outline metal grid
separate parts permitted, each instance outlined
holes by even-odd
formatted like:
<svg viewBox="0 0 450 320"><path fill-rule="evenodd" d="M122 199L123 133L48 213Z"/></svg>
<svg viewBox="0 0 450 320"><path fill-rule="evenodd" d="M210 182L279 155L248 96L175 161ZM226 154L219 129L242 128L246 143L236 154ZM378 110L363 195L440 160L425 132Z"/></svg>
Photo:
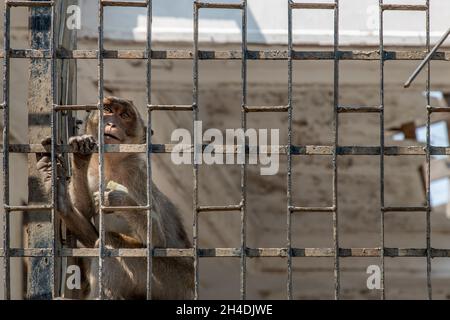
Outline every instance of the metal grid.
<svg viewBox="0 0 450 320"><path fill-rule="evenodd" d="M152 50L152 9L151 0L143 2L99 0L98 25L98 50L57 50L55 43L54 20L55 16L54 1L26 1L6 0L5 5L4 34L4 50L0 51L0 56L3 60L3 126L3 168L4 230L0 255L3 259L3 284L6 299L10 299L10 257L49 257L54 260L60 257L99 257L99 297L103 299L102 282L104 257L147 257L147 298L151 298L152 286L151 276L154 257L193 257L195 270L195 299L199 297L199 257L240 257L240 294L242 299L246 299L246 259L254 257L287 257L287 299L293 299L292 272L292 257L334 257L334 297L339 300L340 292L339 260L343 257L380 257L382 276L381 298L385 299L384 257L426 257L428 296L431 300L431 258L436 257L450 257L450 249L431 249L430 234L430 155L450 155L450 147L431 147L430 142L430 116L433 111L444 112L430 106L430 69L427 61L426 103L427 115L427 146L384 147L384 63L389 60L422 60L430 51L430 29L429 0L423 5L402 5L386 4L379 0L380 43L379 51L340 51L339 46L339 0L327 3L298 3L288 0L288 50L247 51L247 1L243 0L239 3L209 3L194 1L194 33L193 50ZM287 156L287 239L285 248L249 248L246 244L246 164L241 164L241 201L238 205L218 206L199 206L198 201L198 164L193 161L193 248L182 249L166 248L154 248L151 239L152 222L151 215L152 199L151 179L152 175L151 160L152 153L170 153L175 145L169 144L151 144L151 111L193 111L193 121L198 120L199 105L198 97L199 60L241 60L242 91L241 126L245 131L248 112L288 112L288 145L267 148L269 152ZM52 248L11 248L9 241L9 214L20 211L51 210L52 223L55 227L56 153L71 153L70 146L56 144L56 113L65 110L103 110L103 77L104 59L142 59L147 61L147 98L148 122L147 143L142 145L104 145L102 130L103 126L103 115L100 111L98 154L100 177L100 248L58 248L53 237ZM52 189L51 204L35 206L11 206L9 195L9 153L36 153L46 151L40 144L9 144L9 117L10 109L9 92L10 58L34 58L51 59L52 99L51 125L52 131L51 157L52 165ZM105 230L103 217L104 211L115 210L119 207L105 207L103 196L105 187L103 165L105 152L134 152L147 154L147 205L138 207L120 207L121 210L146 210L148 223L147 247L143 249L105 249ZM338 241L337 170L338 155L372 155L380 157L380 197L381 211L380 248L341 248ZM293 64L294 60L334 60L334 83L333 124L334 142L332 146L292 145L292 119L294 107L292 97ZM427 164L426 195L426 205L422 207L386 207L384 201L384 156L425 155ZM292 157L305 155L333 155L333 201L331 207L300 207L292 203ZM153 105L151 101L151 64L153 59L193 59L193 102L188 105ZM56 59L98 59L98 104L86 105L57 105L56 74ZM107 6L142 7L147 8L147 38L145 50L104 50L103 45L103 9ZM249 60L283 60L288 62L288 106L247 106L247 62ZM343 106L339 104L339 60L378 60L380 64L380 106ZM201 51L198 46L198 26L200 9L236 9L242 11L242 51ZM16 49L10 48L10 9L19 6L31 7L40 6L52 6L52 44L50 50ZM426 51L385 51L383 41L383 15L388 10L426 11ZM292 36L292 10L318 9L334 11L334 45L332 51L297 51L293 49ZM198 248L198 216L200 212L237 211L241 216L241 246L237 248ZM406 211L426 212L426 248L384 248L384 213ZM330 248L293 248L291 243L292 231L291 224L292 214L302 212L328 212L332 214L334 246ZM339 113L380 113L380 146L338 146ZM194 161L204 146L193 140L189 150ZM436 52L430 59L450 62L450 52ZM222 146L215 150L219 153L237 153L240 149ZM56 278L52 268L52 282Z"/></svg>

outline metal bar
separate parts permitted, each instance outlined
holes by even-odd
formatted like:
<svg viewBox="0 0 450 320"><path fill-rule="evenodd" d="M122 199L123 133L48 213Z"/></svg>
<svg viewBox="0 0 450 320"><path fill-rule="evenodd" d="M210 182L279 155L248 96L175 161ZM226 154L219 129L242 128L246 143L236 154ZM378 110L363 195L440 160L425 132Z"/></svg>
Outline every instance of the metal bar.
<svg viewBox="0 0 450 320"><path fill-rule="evenodd" d="M238 204L240 205L236 205L218 206L199 206L197 211L200 212L212 212L237 211L241 211L243 206L242 204Z"/></svg>
<svg viewBox="0 0 450 320"><path fill-rule="evenodd" d="M288 0L288 130L287 163L287 199L286 222L286 235L287 257L287 282L286 287L288 300L292 300L293 296L292 291L293 291L292 268L292 216L291 212L292 202L292 129L293 107L293 101L292 97L293 87L293 47L292 24L292 9L291 5L293 4L292 0Z"/></svg>
<svg viewBox="0 0 450 320"><path fill-rule="evenodd" d="M369 106L339 106L338 109L338 113L376 113L380 112L381 108L378 106L371 107Z"/></svg>
<svg viewBox="0 0 450 320"><path fill-rule="evenodd" d="M427 248L387 248L384 249L384 257L401 257L406 258L427 257ZM345 258L359 257L360 258L367 258L380 257L381 252L381 248L340 248L339 252L339 256ZM241 258L240 248L200 248L198 255L200 258L221 257L230 257ZM335 254L333 248L292 248L292 257L317 257L332 258ZM10 252L9 257L51 257L53 253L51 248L10 248ZM247 248L247 258L270 257L287 257L287 248ZM154 257L169 257L167 258L192 257L195 255L193 249L168 248L154 248ZM147 249L111 248L105 250L105 256L110 257L147 257ZM98 250L91 248L62 248L56 254L62 257L98 257ZM431 258L450 258L450 249L443 249L431 248ZM4 250L0 248L0 257L4 257Z"/></svg>
<svg viewBox="0 0 450 320"><path fill-rule="evenodd" d="M406 207L382 207L381 210L385 212L425 212L429 209L427 208L429 207L425 206L409 207L405 206Z"/></svg>
<svg viewBox="0 0 450 320"><path fill-rule="evenodd" d="M9 54L10 46L10 8L5 1L4 14L4 22L3 35L5 55L3 61L3 144L3 170L3 202L5 206L10 206L9 171L9 112L10 96L9 92L10 80L10 58ZM10 283L10 257L9 253L10 249L10 216L8 211L4 210L2 217L3 229L2 248L3 246L3 262L2 269L3 277L2 282L5 300L10 300L11 296Z"/></svg>
<svg viewBox="0 0 450 320"><path fill-rule="evenodd" d="M328 207L301 207L291 206L288 208L290 212L335 212L336 208L334 206Z"/></svg>
<svg viewBox="0 0 450 320"><path fill-rule="evenodd" d="M147 106L149 111L193 111L193 106L191 105L150 105L150 104Z"/></svg>
<svg viewBox="0 0 450 320"><path fill-rule="evenodd" d="M203 8L204 9L244 9L245 7L243 3L216 3L204 2L194 1L194 5L199 9Z"/></svg>
<svg viewBox="0 0 450 320"><path fill-rule="evenodd" d="M240 296L241 300L246 300L247 270L246 260L247 238L246 230L247 218L247 214L246 210L247 204L247 173L246 156L244 152L244 160L241 166L241 231L240 229L241 237L241 249L240 272ZM241 26L242 40L241 44L242 56L241 78L242 84L241 117L241 128L245 133L247 129L247 114L245 108L247 104L247 25L247 0L242 0L241 4L242 8L242 22ZM245 141L243 141L244 145Z"/></svg>
<svg viewBox="0 0 450 320"><path fill-rule="evenodd" d="M105 7L107 6L112 7L142 7L146 8L147 6L147 2L129 1L115 1L105 0L101 0L101 5ZM149 0L150 2L152 1L150 0Z"/></svg>
<svg viewBox="0 0 450 320"><path fill-rule="evenodd" d="M426 203L426 236L427 256L426 260L427 266L427 287L428 299L432 301L432 290L431 267L431 194L430 190L431 180L431 157L430 153L431 139L431 133L430 120L431 116L430 109L427 108L426 139ZM426 47L427 53L430 53L431 46L430 45L430 1L426 0ZM426 67L427 76L426 77L426 106L429 106L431 102L430 99L431 71L429 60Z"/></svg>
<svg viewBox="0 0 450 320"><path fill-rule="evenodd" d="M147 158L146 156L147 179L147 183L146 187L147 191L147 233L146 244L147 248L146 253L147 263L146 270L147 274L146 279L146 296L147 300L152 299L153 285L153 219L152 215L153 199L152 168L151 162L152 148L152 111L151 107L152 101L151 95L152 91L151 83L152 85L152 59L151 55L152 49L152 0L149 0L147 10L147 27L146 50L147 62L146 67L146 82L147 104L149 107L147 110L147 123L146 150Z"/></svg>
<svg viewBox="0 0 450 320"><path fill-rule="evenodd" d="M334 210L333 213L333 237L335 253L334 262L334 277L335 281L334 296L337 301L340 297L340 277L339 252L339 236L338 213L338 159L337 150L339 142L339 116L338 112L339 102L339 57L337 53L339 49L339 0L335 0L334 17L334 91L334 103L333 107L334 115L333 127L334 139L334 146L332 164L333 162L333 206Z"/></svg>
<svg viewBox="0 0 450 320"><path fill-rule="evenodd" d="M336 53L340 56L340 60L357 61L379 61L379 54L378 50L340 50ZM242 53L240 50L219 50L215 51L207 50L199 50L199 60L242 60ZM247 50L247 60L275 60L288 61L288 54L287 50ZM155 50L150 53L153 60L193 60L193 50L179 50ZM413 50L392 50L394 51L384 51L385 61L392 60L409 61L426 59L426 52ZM122 50L103 50L103 59L148 59L145 50ZM299 51L293 50L292 55L292 60L334 60L334 51ZM31 58L38 59L50 59L51 57L49 50L28 49L10 49L10 57L18 59L27 59ZM57 59L97 59L98 55L98 50L73 50L59 49L57 52ZM439 61L450 61L450 51L441 51L434 54L428 59ZM0 58L4 57L4 50L0 50Z"/></svg>
<svg viewBox="0 0 450 320"><path fill-rule="evenodd" d="M397 4L381 4L380 9L383 11L389 10L394 11L425 11L429 8L428 7L427 5L415 5Z"/></svg>
<svg viewBox="0 0 450 320"><path fill-rule="evenodd" d="M194 150L192 154L193 166L193 237L194 259L194 299L199 300L199 268L198 233L198 166L197 156L199 152L195 135L197 134L195 123L198 119L199 115L198 104L198 96L199 58L198 45L199 23L199 11L197 3L194 0L193 9L193 21L194 25L193 44L193 88L193 128L194 136L192 139L192 143Z"/></svg>
<svg viewBox="0 0 450 320"><path fill-rule="evenodd" d="M15 7L45 7L54 6L54 1L21 1L11 0L7 0L6 2L6 6Z"/></svg>
<svg viewBox="0 0 450 320"><path fill-rule="evenodd" d="M253 112L284 112L288 111L289 107L290 106L244 106L245 113L246 112L248 113Z"/></svg>
<svg viewBox="0 0 450 320"><path fill-rule="evenodd" d="M53 298L57 297L57 277L56 273L57 257L55 254L57 249L57 244L56 240L57 234L56 210L55 206L57 199L57 156L56 152L57 138L57 124L55 106L58 100L56 64L57 64L56 57L57 40L56 33L56 10L54 5L51 8L51 84L51 97L52 101L51 120L51 166L52 170L51 187L51 203L53 204L51 209L52 239L52 262L51 267L52 273L50 278Z"/></svg>
<svg viewBox="0 0 450 320"><path fill-rule="evenodd" d="M334 3L298 3L290 2L289 6L291 10L292 9L329 9L333 10L336 8L336 4Z"/></svg>
<svg viewBox="0 0 450 320"><path fill-rule="evenodd" d="M12 206L6 205L5 204L4 209L10 212L15 212L24 211L28 212L33 211L52 210L53 206L54 205L41 205L21 206Z"/></svg>
<svg viewBox="0 0 450 320"><path fill-rule="evenodd" d="M105 181L104 172L104 121L103 106L104 72L103 49L104 36L103 33L103 7L101 4L102 0L99 0L98 25L98 62L97 60L98 68L98 106L99 118L98 129L99 173L99 191L100 195L99 200L99 239L98 258L99 262L98 279L99 286L98 299L104 299L103 280L103 274L104 270L103 265L105 254L105 233L104 214L103 210L104 204Z"/></svg>
<svg viewBox="0 0 450 320"><path fill-rule="evenodd" d="M404 85L405 88L408 88L423 68L426 64L428 64L430 60L434 57L441 45L443 44L450 34L450 27L444 34L433 48L432 50L428 52L428 53L424 59L409 78Z"/></svg>
<svg viewBox="0 0 450 320"><path fill-rule="evenodd" d="M441 113L450 112L450 107L437 107L427 106L427 111L428 109L429 113Z"/></svg>
<svg viewBox="0 0 450 320"><path fill-rule="evenodd" d="M147 205L148 206L117 206L111 207L103 206L101 207L104 213L105 212L124 211L132 211L130 212L137 211L146 211L150 210L151 207Z"/></svg>
<svg viewBox="0 0 450 320"><path fill-rule="evenodd" d="M384 156L385 152L384 129L384 31L383 0L379 0L379 36L380 66L379 64L380 72L380 109L381 107L380 114L380 208L385 208L384 185ZM384 211L380 209L380 248L381 280L380 297L383 301L385 298L385 262L384 258L385 252L385 239L384 216Z"/></svg>
<svg viewBox="0 0 450 320"><path fill-rule="evenodd" d="M94 104L86 104L84 105L54 105L54 110L57 111L83 111L81 110L90 111L98 110L98 105Z"/></svg>

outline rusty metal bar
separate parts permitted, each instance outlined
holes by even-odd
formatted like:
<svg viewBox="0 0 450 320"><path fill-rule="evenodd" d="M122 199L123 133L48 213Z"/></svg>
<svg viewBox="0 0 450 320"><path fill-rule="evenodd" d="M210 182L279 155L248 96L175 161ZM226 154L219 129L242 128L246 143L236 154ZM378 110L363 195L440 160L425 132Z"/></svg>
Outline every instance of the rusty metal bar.
<svg viewBox="0 0 450 320"><path fill-rule="evenodd" d="M338 113L376 113L380 112L381 108L378 106L371 107L369 106L339 106L338 109Z"/></svg>
<svg viewBox="0 0 450 320"><path fill-rule="evenodd" d="M431 156L430 152L431 142L431 109L426 108L427 112L426 135L426 180L425 178L426 186L426 239L427 255L426 259L427 269L427 287L428 299L432 301L432 290L431 267L431 196L430 188L431 182ZM426 0L426 49L427 53L431 53L430 38L430 0ZM427 76L426 77L426 106L429 106L431 102L430 96L431 74L430 61L428 61L426 67Z"/></svg>
<svg viewBox="0 0 450 320"><path fill-rule="evenodd" d="M382 207L381 210L385 212L425 212L427 211L429 207L427 206L419 206L413 207L403 206L399 206L397 207Z"/></svg>
<svg viewBox="0 0 450 320"><path fill-rule="evenodd" d="M98 278L98 299L104 299L103 281L104 265L103 265L105 254L105 231L104 214L103 209L105 200L104 197L105 188L104 163L104 133L103 135L104 127L103 101L104 91L103 93L104 85L104 68L103 53L104 33L103 35L104 27L103 23L104 17L104 8L101 4L102 0L98 0L99 5L98 18L98 58L97 62L98 70L98 102L97 102L99 114L98 133L99 168L99 191L100 195L99 200L99 238L98 259L99 263Z"/></svg>
<svg viewBox="0 0 450 320"><path fill-rule="evenodd" d="M198 101L198 92L199 62L198 40L199 32L199 7L194 0L193 9L193 21L194 25L193 44L193 101L192 105L193 109L193 117L192 121L194 136L192 140L193 151L192 155L193 165L193 238L194 260L194 299L199 300L199 258L198 235L198 168L199 170L198 164L199 146L197 146L196 135L197 134L196 129L195 122L198 121L199 116Z"/></svg>
<svg viewBox="0 0 450 320"><path fill-rule="evenodd" d="M6 205L5 204L4 209L10 212L28 211L26 212L34 211L49 210L53 209L53 205L41 205L21 206L12 206Z"/></svg>
<svg viewBox="0 0 450 320"><path fill-rule="evenodd" d="M289 7L292 9L323 9L321 10L328 9L333 10L336 8L336 4L334 3L298 3L290 2Z"/></svg>
<svg viewBox="0 0 450 320"><path fill-rule="evenodd" d="M385 66L384 57L384 14L383 7L384 5L383 0L379 0L379 47L380 57L379 61L380 77L380 90L379 94L380 104L380 166L380 208L385 208L384 185L384 176L385 172L384 167L385 143L384 136L384 64ZM385 254L385 230L384 211L380 209L380 254L381 274L380 285L381 283L380 292L380 297L383 301L385 298L385 262L384 258Z"/></svg>
<svg viewBox="0 0 450 320"><path fill-rule="evenodd" d="M358 61L379 61L379 54L378 50L339 50L337 53L341 60ZM240 50L219 50L215 51L207 50L199 50L199 60L242 60L242 53ZM413 50L392 50L394 51L384 51L385 61L392 60L410 61L417 60L422 60L428 57L426 52ZM247 50L247 60L288 60L288 50ZM155 60L193 60L193 52L190 50L183 50L153 50L150 57ZM145 50L133 50L119 49L117 50L103 50L103 59L148 59ZM51 59L51 54L49 50L27 49L10 49L10 58L23 59L27 59L31 58L36 59ZM293 50L292 55L292 60L334 60L334 51L299 51ZM98 55L98 50L83 50L85 49L73 50L59 49L57 52L57 59L97 59ZM450 61L450 51L441 51L432 55L429 59L436 61ZM0 58L4 57L4 50L0 50Z"/></svg>
<svg viewBox="0 0 450 320"><path fill-rule="evenodd" d="M292 129L293 107L293 100L292 96L293 90L293 46L292 23L292 0L288 0L288 76L288 129L287 161L287 196L286 225L287 268L287 282L286 287L288 300L292 300L293 296L292 291L293 280L292 279L292 216L291 212L292 202L292 147Z"/></svg>
<svg viewBox="0 0 450 320"><path fill-rule="evenodd" d="M336 208L334 206L328 207L301 207L291 206L288 208L290 212L332 212L330 213L335 212Z"/></svg>
<svg viewBox="0 0 450 320"><path fill-rule="evenodd" d="M98 110L98 105L94 104L87 104L83 105L54 105L54 110L57 111L83 111L81 110L91 111Z"/></svg>
<svg viewBox="0 0 450 320"><path fill-rule="evenodd" d="M221 206L199 206L197 211L200 212L212 212L231 211L241 211L243 205L241 204L237 205L233 205Z"/></svg>
<svg viewBox="0 0 450 320"><path fill-rule="evenodd" d="M246 112L248 113L253 112L284 112L288 111L289 107L290 106L244 106L245 113Z"/></svg>
<svg viewBox="0 0 450 320"><path fill-rule="evenodd" d="M408 258L427 257L427 248L390 248L386 247L384 250L384 257L399 257ZM200 248L197 253L200 258L222 257L241 258L240 248ZM380 257L381 252L381 248L340 248L339 252L339 256L345 258L355 258L353 257L365 258ZM292 257L302 258L305 257L317 257L332 258L335 254L333 248L292 248ZM10 248L9 257L52 257L52 248ZM247 248L247 258L272 257L287 257L287 248ZM171 257L175 258L184 257L194 257L195 254L193 249L168 248L154 248L154 257ZM98 250L94 248L61 248L56 254L62 257L98 257ZM146 249L108 248L105 251L105 257L147 257ZM450 258L450 249L443 249L431 248L431 258ZM0 248L0 258L5 256L4 250Z"/></svg>
<svg viewBox="0 0 450 320"><path fill-rule="evenodd" d="M246 157L244 153L244 160L241 166L241 231L240 229L241 236L241 249L240 272L240 296L241 300L246 300L247 284L247 266L246 262L247 248L247 210L246 212L247 204L247 170ZM247 0L242 0L241 4L242 12L242 19L241 28L242 38L241 46L242 56L241 79L242 83L241 116L241 128L245 133L247 129L247 114L245 107L247 104L247 9Z"/></svg>
<svg viewBox="0 0 450 320"><path fill-rule="evenodd" d="M405 83L403 87L408 88L423 68L437 53L437 51L440 47L443 44L450 34L450 28L449 28L440 39L433 48L426 56L424 59Z"/></svg>
<svg viewBox="0 0 450 320"><path fill-rule="evenodd" d="M193 106L191 105L149 105L147 106L149 110L150 111L193 111Z"/></svg>
<svg viewBox="0 0 450 320"><path fill-rule="evenodd" d="M10 181L9 168L9 120L10 94L9 90L10 82L10 57L9 53L10 47L10 6L5 1L4 14L4 26L3 31L5 55L3 61L3 142L4 147L2 151L3 155L3 203L6 207L10 205L10 190L9 185ZM2 246L3 254L2 274L3 272L2 283L5 301L11 299L10 276L10 216L8 211L5 209L2 216L3 230Z"/></svg>
<svg viewBox="0 0 450 320"><path fill-rule="evenodd" d="M450 112L450 107L439 107L427 106L427 111L428 109L429 113L441 113Z"/></svg>
<svg viewBox="0 0 450 320"><path fill-rule="evenodd" d="M201 8L206 9L245 9L245 5L242 3L216 3L206 2L194 1L194 5L199 9Z"/></svg>
<svg viewBox="0 0 450 320"><path fill-rule="evenodd" d="M397 4L381 4L380 9L383 11L391 10L392 11L425 11L429 8L428 7L427 5L415 5Z"/></svg>
<svg viewBox="0 0 450 320"><path fill-rule="evenodd" d="M147 110L147 121L146 144L146 153L147 183L146 187L147 195L147 219L146 256L147 260L146 273L146 296L147 300L152 299L153 287L153 216L152 212L153 202L153 194L152 171L151 158L152 152L152 111L151 107L152 100L151 96L152 90L152 59L151 55L152 47L152 0L149 0L147 8L147 25L146 48L147 63L146 64L146 84L147 104L149 107Z"/></svg>
<svg viewBox="0 0 450 320"><path fill-rule="evenodd" d="M340 297L340 275L339 252L339 236L338 213L338 157L337 150L339 142L339 115L338 111L339 103L339 56L337 52L339 49L339 0L335 0L334 17L334 91L334 100L333 104L334 118L333 125L334 141L333 160L332 158L333 168L333 209L334 207L333 216L333 237L335 254L334 261L334 277L335 281L334 296L337 301Z"/></svg>
<svg viewBox="0 0 450 320"><path fill-rule="evenodd" d="M147 7L147 2L131 1L115 1L105 0L101 0L101 5L105 7L107 6L112 7ZM150 2L152 1L150 0L149 0Z"/></svg>
<svg viewBox="0 0 450 320"><path fill-rule="evenodd" d="M45 7L54 6L54 1L26 1L10 0L6 0L6 5L12 7Z"/></svg>

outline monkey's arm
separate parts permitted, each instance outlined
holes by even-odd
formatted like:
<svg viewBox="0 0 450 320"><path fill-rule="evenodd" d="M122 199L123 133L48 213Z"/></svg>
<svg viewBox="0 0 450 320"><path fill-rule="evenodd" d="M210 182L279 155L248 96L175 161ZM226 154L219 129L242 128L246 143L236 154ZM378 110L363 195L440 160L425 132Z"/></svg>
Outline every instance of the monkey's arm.
<svg viewBox="0 0 450 320"><path fill-rule="evenodd" d="M81 213L72 207L70 199L67 192L67 184L65 179L58 179L56 188L57 192L56 197L56 208L57 212L63 220L67 227L85 247L93 247L98 237L96 229ZM51 191L51 157L47 154L37 154L37 168L41 176L42 183L48 195ZM61 163L57 163L60 170L61 168ZM42 143L45 146L46 139Z"/></svg>

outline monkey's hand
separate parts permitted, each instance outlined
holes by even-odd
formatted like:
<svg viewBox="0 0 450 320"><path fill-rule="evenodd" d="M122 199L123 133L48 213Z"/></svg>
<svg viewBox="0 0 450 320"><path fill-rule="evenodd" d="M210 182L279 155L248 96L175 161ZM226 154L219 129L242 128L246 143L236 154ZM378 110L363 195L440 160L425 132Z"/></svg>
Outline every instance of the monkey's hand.
<svg viewBox="0 0 450 320"><path fill-rule="evenodd" d="M80 136L76 136L69 138L68 145L72 147L74 156L74 166L78 168L81 167L87 167L91 158L92 154L95 150L96 144L95 138L91 135L84 135Z"/></svg>
<svg viewBox="0 0 450 320"><path fill-rule="evenodd" d="M121 190L117 190L106 189L104 195L104 201L103 205L108 207L129 206L138 206L137 202L130 196L128 192ZM99 211L100 198L100 194L97 190L93 195L95 208L96 208L96 213L100 212ZM109 210L104 213L111 213Z"/></svg>
<svg viewBox="0 0 450 320"><path fill-rule="evenodd" d="M46 192L49 193L51 190L52 171L51 158L51 154L46 152L47 153L36 153L36 158L37 162L36 167L41 177L41 181L43 185ZM64 165L64 161L60 155L56 155L56 173L59 180L64 178L66 173L66 169ZM42 144L46 150L49 150L51 145L51 137L47 137L41 141L41 145Z"/></svg>

